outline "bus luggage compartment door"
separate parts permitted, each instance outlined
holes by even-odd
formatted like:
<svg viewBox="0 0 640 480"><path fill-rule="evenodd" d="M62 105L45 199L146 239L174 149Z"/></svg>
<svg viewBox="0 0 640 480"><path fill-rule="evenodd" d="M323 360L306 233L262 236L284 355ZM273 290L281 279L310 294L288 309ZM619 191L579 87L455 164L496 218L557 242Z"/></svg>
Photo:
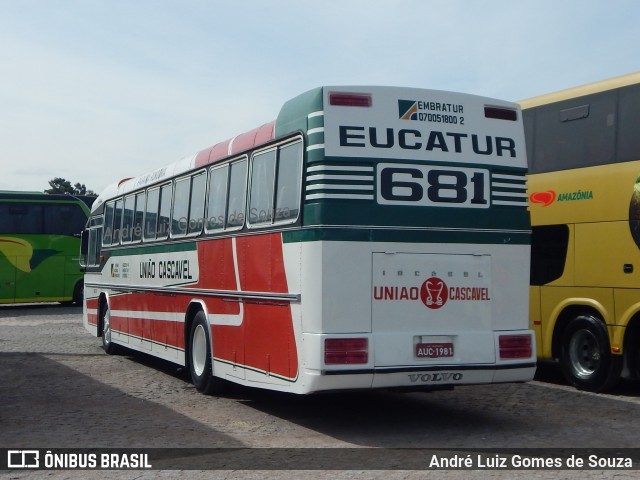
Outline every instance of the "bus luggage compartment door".
<svg viewBox="0 0 640 480"><path fill-rule="evenodd" d="M434 254L373 252L372 271L372 330L374 342L374 361L376 367L422 365L485 364L495 362L494 335L492 329L492 307L491 256L483 254Z"/></svg>

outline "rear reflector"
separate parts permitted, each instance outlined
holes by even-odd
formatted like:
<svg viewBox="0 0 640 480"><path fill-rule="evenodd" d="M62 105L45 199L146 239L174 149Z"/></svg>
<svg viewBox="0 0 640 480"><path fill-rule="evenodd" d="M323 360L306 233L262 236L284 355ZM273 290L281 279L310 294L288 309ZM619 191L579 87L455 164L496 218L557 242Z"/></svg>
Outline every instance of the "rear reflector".
<svg viewBox="0 0 640 480"><path fill-rule="evenodd" d="M501 119L502 120L517 121L517 111L512 109L484 106L485 118Z"/></svg>
<svg viewBox="0 0 640 480"><path fill-rule="evenodd" d="M507 359L530 358L532 355L532 344L530 335L503 335L499 337L500 359Z"/></svg>
<svg viewBox="0 0 640 480"><path fill-rule="evenodd" d="M325 341L325 347L324 360L326 365L347 364L366 364L368 361L368 338L327 338Z"/></svg>
<svg viewBox="0 0 640 480"><path fill-rule="evenodd" d="M371 107L372 103L372 98L370 94L346 93L335 92L331 92L329 95L329 101L330 105L337 106L362 107Z"/></svg>

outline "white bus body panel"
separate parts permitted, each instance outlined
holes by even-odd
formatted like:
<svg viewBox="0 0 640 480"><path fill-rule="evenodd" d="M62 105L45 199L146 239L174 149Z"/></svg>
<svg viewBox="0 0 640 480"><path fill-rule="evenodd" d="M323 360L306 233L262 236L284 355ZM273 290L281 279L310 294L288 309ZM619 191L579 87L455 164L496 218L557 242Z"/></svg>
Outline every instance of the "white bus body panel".
<svg viewBox="0 0 640 480"><path fill-rule="evenodd" d="M511 266L529 262L529 245L469 245L447 244L427 246L430 253L419 253L416 244L319 241L284 245L288 277L296 282L300 280L301 303L298 315L294 315L294 325L300 325L302 336L297 336L300 355L300 387L304 393L345 388L346 383L352 388L408 387L469 384L531 380L535 372L535 345L532 345L532 358L513 361L499 359L498 333L530 335L527 310L528 290L521 282L528 280ZM331 366L324 365L324 338L369 338L368 364ZM442 278L448 289L447 300L438 308L427 308L421 290L427 279ZM454 345L454 356L439 358L416 358L416 342L436 343L445 341ZM492 289L493 278L500 278L501 289ZM378 287L386 285L389 290L381 291ZM517 369L505 367L523 365Z"/></svg>

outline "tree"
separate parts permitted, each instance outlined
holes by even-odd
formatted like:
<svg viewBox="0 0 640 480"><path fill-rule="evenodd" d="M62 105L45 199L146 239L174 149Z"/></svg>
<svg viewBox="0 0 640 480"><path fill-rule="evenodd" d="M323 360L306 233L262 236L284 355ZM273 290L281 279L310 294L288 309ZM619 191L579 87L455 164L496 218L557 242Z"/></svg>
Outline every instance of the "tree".
<svg viewBox="0 0 640 480"><path fill-rule="evenodd" d="M67 194L76 195L97 196L97 194L91 190L87 190L86 185L78 183L72 186L70 181L60 177L56 177L48 182L51 188L44 190L45 193L52 194Z"/></svg>

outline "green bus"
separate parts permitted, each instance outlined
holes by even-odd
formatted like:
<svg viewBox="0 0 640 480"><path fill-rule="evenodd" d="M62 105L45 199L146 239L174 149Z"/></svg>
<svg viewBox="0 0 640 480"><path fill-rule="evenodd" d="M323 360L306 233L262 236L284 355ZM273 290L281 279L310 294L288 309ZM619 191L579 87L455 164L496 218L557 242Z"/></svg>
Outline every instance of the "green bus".
<svg viewBox="0 0 640 480"><path fill-rule="evenodd" d="M0 191L0 304L43 302L67 302L81 304L83 297L83 273L79 264L80 238L88 217L92 197L24 192Z"/></svg>

